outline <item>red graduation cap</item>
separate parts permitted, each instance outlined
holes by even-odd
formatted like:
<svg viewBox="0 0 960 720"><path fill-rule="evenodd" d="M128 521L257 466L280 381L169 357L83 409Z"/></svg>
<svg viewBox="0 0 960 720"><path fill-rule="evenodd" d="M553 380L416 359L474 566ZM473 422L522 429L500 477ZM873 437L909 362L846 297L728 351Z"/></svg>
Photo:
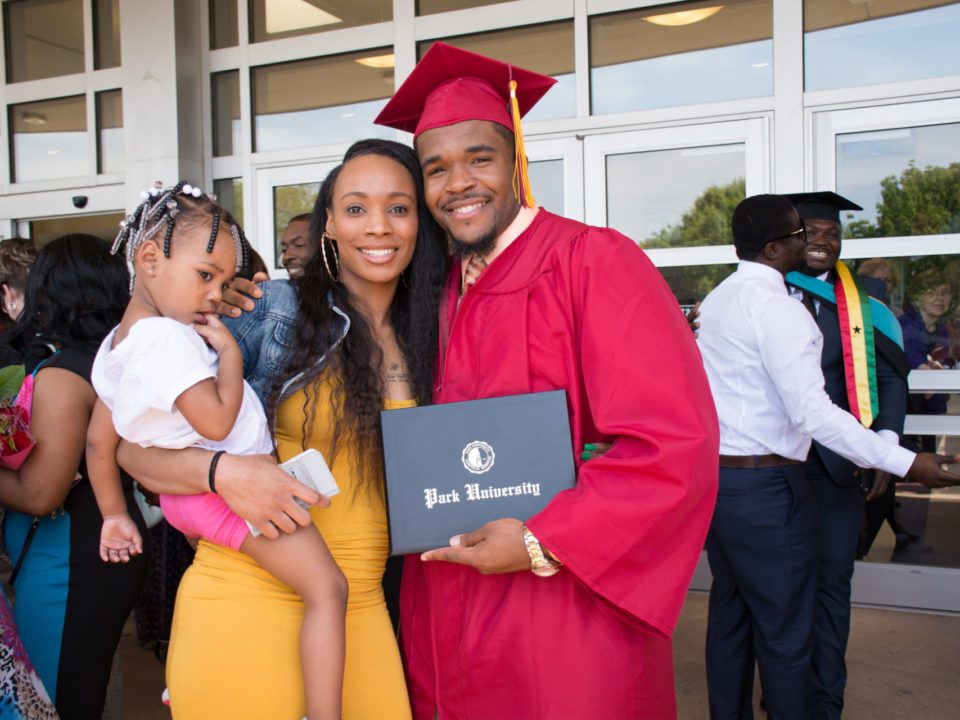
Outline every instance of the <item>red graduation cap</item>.
<svg viewBox="0 0 960 720"><path fill-rule="evenodd" d="M535 204L529 186L520 120L557 81L553 78L440 42L435 42L375 119L374 123L414 133L415 137L428 130L471 120L483 120L498 123L514 132L517 158L515 188L521 202L529 207Z"/></svg>

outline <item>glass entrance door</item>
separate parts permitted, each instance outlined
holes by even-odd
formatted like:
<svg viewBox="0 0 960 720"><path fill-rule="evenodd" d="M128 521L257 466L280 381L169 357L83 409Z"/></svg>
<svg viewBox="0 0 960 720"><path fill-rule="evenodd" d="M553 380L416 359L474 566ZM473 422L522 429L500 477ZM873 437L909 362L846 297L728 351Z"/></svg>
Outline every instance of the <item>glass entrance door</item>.
<svg viewBox="0 0 960 720"><path fill-rule="evenodd" d="M251 243L264 260L273 278L286 278L287 274L280 262L282 252L279 245L289 221L299 215L311 213L322 181L338 163L331 161L292 166L261 168L255 170L254 177L255 216L247 225L256 229L256 233L247 233Z"/></svg>
<svg viewBox="0 0 960 720"><path fill-rule="evenodd" d="M843 213L844 243L841 257L857 272L882 280L887 302L903 327L906 355L910 366L910 392L904 442L913 449L960 454L960 317L957 310L960 294L960 100L951 99L813 113L813 173L816 190L834 189L863 207L862 211ZM881 506L869 506L854 581L854 600L861 603L960 612L960 488L930 490L914 484L898 482L895 499Z"/></svg>
<svg viewBox="0 0 960 720"><path fill-rule="evenodd" d="M574 137L549 140L532 140L525 143L529 165L529 171L531 186L537 205L561 216L580 221L584 221L583 182L583 156L582 141Z"/></svg>
<svg viewBox="0 0 960 720"><path fill-rule="evenodd" d="M586 221L591 224L611 227L625 234L642 246L667 280L682 307L688 308L699 300L734 269L735 257L728 223L734 209L745 196L765 192L769 186L769 166L766 117L753 119L589 136L584 139Z"/></svg>

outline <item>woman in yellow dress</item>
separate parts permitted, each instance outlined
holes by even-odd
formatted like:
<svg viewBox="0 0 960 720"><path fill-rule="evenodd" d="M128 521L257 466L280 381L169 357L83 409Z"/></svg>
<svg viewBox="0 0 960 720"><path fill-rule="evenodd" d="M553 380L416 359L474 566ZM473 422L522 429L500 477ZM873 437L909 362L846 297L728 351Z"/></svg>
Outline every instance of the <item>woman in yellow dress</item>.
<svg viewBox="0 0 960 720"><path fill-rule="evenodd" d="M311 231L318 250L298 280L266 282L254 310L229 323L244 353L245 375L263 401L274 424L278 458L283 461L310 447L323 453L341 490L328 507L312 506L308 516L288 502L280 513L269 514L278 496L311 496L281 478L265 456L223 456L210 479L235 511L269 531L268 516L284 529L313 520L348 580L343 720L403 720L411 716L399 652L380 585L389 549L380 453L379 411L430 401L437 333L437 301L446 270L446 249L424 205L422 175L412 150L391 141L369 140L355 144L324 182L314 210ZM166 671L174 719L299 720L305 712L297 643L303 605L293 592L240 553L201 541L194 563L184 577L178 594ZM120 462L149 487L167 492L196 492L207 487L210 453L193 449L170 451L122 447ZM257 478L264 485L263 508L257 508Z"/></svg>

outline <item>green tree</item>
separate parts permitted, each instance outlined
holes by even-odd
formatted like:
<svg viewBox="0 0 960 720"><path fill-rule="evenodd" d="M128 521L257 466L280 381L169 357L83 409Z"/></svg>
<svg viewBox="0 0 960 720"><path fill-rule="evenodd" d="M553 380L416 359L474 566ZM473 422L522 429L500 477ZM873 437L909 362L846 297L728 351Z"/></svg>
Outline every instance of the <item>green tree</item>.
<svg viewBox="0 0 960 720"><path fill-rule="evenodd" d="M236 220L243 225L244 221L243 190L243 182L232 182L232 212Z"/></svg>
<svg viewBox="0 0 960 720"><path fill-rule="evenodd" d="M734 209L745 198L745 181L741 178L724 185L710 186L696 199L690 209L683 215L679 224L666 226L642 243L644 248L685 247L732 244L733 240L730 222ZM691 305L702 298L733 271L733 265L705 265L703 266L665 267L661 271L681 305Z"/></svg>
<svg viewBox="0 0 960 720"><path fill-rule="evenodd" d="M733 242L730 220L734 209L745 198L745 181L741 178L724 185L709 186L694 202L691 208L682 217L679 225L668 225L648 238L643 244L643 248L684 247L729 244Z"/></svg>
<svg viewBox="0 0 960 720"><path fill-rule="evenodd" d="M865 219L851 220L844 223L843 238L866 238L879 237L880 233L876 225Z"/></svg>
<svg viewBox="0 0 960 720"><path fill-rule="evenodd" d="M886 177L881 182L881 198L877 204L877 220L875 224L865 220L857 220L846 225L844 235L850 237L910 236L960 232L960 163L952 163L946 166L928 166L921 170L911 161L906 169L899 174Z"/></svg>

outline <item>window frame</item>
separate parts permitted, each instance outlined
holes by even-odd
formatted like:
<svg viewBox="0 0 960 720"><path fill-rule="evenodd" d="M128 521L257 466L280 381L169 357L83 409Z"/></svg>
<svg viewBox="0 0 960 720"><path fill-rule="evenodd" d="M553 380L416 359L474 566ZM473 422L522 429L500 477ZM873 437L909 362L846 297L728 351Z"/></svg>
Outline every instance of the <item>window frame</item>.
<svg viewBox="0 0 960 720"><path fill-rule="evenodd" d="M13 166L11 130L4 121L6 136L0 146L0 207L2 207L2 197L61 190L81 186L100 186L121 185L124 181L124 174L98 174L98 134L96 108L96 95L100 92L123 89L122 67L94 70L94 13L92 0L83 0L83 20L85 71L81 73L15 83L0 83L0 104L4 109L5 117L9 118L9 108L14 105L80 95L86 95L87 159L88 174L79 177L25 182L13 182L12 172ZM6 47L0 47L0 77L6 78ZM5 30L0 35L0 45L5 45ZM7 214L0 210L0 218Z"/></svg>

